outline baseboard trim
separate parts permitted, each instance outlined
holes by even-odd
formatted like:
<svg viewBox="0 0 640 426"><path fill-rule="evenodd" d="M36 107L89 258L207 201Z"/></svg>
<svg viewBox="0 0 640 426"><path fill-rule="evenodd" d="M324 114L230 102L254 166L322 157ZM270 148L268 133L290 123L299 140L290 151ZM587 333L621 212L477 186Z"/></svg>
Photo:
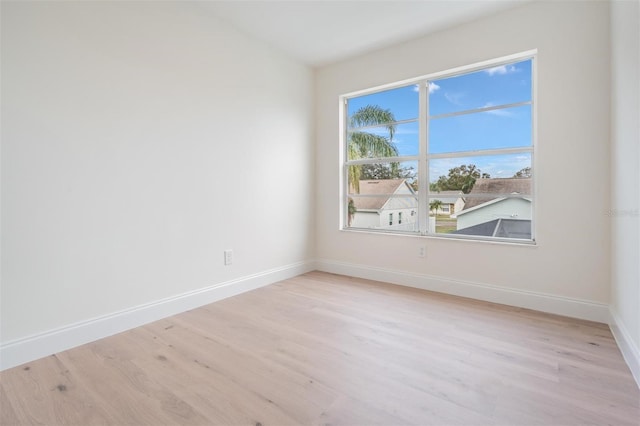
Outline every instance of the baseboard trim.
<svg viewBox="0 0 640 426"><path fill-rule="evenodd" d="M480 300L524 308L576 318L605 323L609 323L609 309L608 305L577 299L568 298L554 295L508 288L482 283L458 280L447 278L362 265L346 263L325 259L317 259L316 264L317 269L321 271L380 281Z"/></svg>
<svg viewBox="0 0 640 426"><path fill-rule="evenodd" d="M55 329L35 335L7 342L0 345L0 371L10 368L128 330L158 320L280 281L314 270L315 262L305 261L226 281L204 288L167 298L118 312Z"/></svg>
<svg viewBox="0 0 640 426"><path fill-rule="evenodd" d="M610 328L618 346L639 388L640 388L640 350L634 342L626 328L620 319L619 315L612 309L610 311Z"/></svg>

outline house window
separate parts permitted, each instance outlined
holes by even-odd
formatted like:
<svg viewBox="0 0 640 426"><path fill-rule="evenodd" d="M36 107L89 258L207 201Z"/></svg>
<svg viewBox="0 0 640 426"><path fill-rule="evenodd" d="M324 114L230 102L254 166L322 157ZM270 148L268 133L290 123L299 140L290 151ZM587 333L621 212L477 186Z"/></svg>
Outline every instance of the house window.
<svg viewBox="0 0 640 426"><path fill-rule="evenodd" d="M398 215L398 224L402 224L402 212L399 212Z"/></svg>
<svg viewBox="0 0 640 426"><path fill-rule="evenodd" d="M533 203L534 109L534 83L535 51L443 72L349 95L343 96L343 140L344 222L346 230L365 227L369 230L443 236L452 238L502 240L530 242L534 240ZM394 215L388 211L400 209L412 211L402 230L392 229ZM388 213L389 227L374 224ZM447 217L436 216L440 212L449 214L455 204L455 213ZM352 208L346 211L350 199ZM398 224L403 221L399 213Z"/></svg>

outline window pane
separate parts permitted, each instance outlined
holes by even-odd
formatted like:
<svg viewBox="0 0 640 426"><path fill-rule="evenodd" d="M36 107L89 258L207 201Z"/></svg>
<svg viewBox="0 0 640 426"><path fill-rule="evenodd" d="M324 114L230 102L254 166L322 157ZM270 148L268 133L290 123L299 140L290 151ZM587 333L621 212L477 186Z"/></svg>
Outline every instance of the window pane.
<svg viewBox="0 0 640 426"><path fill-rule="evenodd" d="M455 70L440 79L422 79L418 85L410 85L347 99L345 106L346 156L343 171L347 178L345 199L347 226L351 228L435 234L464 235L485 239L500 238L532 241L532 196L533 118L532 77L533 59L526 59L463 74ZM418 163L422 166L424 160L428 168L425 179L419 182ZM426 99L420 104L419 87L426 84ZM393 156L405 161L392 163ZM419 134L425 131L427 135L420 140ZM375 164L357 164L373 160Z"/></svg>
<svg viewBox="0 0 640 426"><path fill-rule="evenodd" d="M402 193L410 194L410 191L417 191L418 173L417 161L408 161L408 162L364 164L347 166L348 174L348 186L350 194L373 195L381 194L385 195ZM356 178L359 183L354 183Z"/></svg>
<svg viewBox="0 0 640 426"><path fill-rule="evenodd" d="M352 131L348 133L348 154L349 160L353 160L361 158L380 158L384 157L418 155L419 151L419 138L418 121L407 123L393 126L392 135L390 129L384 126L369 128L358 131Z"/></svg>
<svg viewBox="0 0 640 426"><path fill-rule="evenodd" d="M454 214L461 210L464 205L464 194L460 191L443 191L433 195L428 200L429 221L428 230L431 233L438 233L442 234L451 233L457 230L457 220Z"/></svg>
<svg viewBox="0 0 640 426"><path fill-rule="evenodd" d="M474 179L481 178L531 178L531 153L527 152L496 155L473 156L453 158L433 159L429 161L429 183L431 191L442 191L459 190L468 193L473 187Z"/></svg>
<svg viewBox="0 0 640 426"><path fill-rule="evenodd" d="M365 197L353 195L348 198L349 213L348 218L348 226L352 228L379 229L408 232L419 232L418 219L418 204L417 195L401 197L392 197L388 195L381 197Z"/></svg>
<svg viewBox="0 0 640 426"><path fill-rule="evenodd" d="M384 91L349 99L347 105L348 123L349 127L359 127L403 120L414 119L418 118L419 100L418 90L416 84L390 90ZM381 113L384 111L388 113Z"/></svg>
<svg viewBox="0 0 640 426"><path fill-rule="evenodd" d="M532 145L531 130L531 105L525 105L519 107L507 108L431 120L429 126L429 150L431 154L519 147L528 147Z"/></svg>
<svg viewBox="0 0 640 426"><path fill-rule="evenodd" d="M527 101L531 101L531 59L520 62L498 66L463 75L437 80L430 82L429 99L429 115L433 116L441 114L468 110L491 106Z"/></svg>
<svg viewBox="0 0 640 426"><path fill-rule="evenodd" d="M429 232L502 238L531 239L532 199L531 158L529 153L493 156L480 156L463 158L430 160L431 171L429 207L431 217L435 219L435 228L431 222ZM441 206L446 203L454 212L447 217ZM440 173L438 178L438 170L448 169L447 173Z"/></svg>

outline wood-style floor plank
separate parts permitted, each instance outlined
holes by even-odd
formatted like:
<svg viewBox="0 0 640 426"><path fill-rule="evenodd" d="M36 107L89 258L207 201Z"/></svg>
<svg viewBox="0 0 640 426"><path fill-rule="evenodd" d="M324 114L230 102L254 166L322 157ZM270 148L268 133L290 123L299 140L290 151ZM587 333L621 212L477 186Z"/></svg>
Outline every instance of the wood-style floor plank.
<svg viewBox="0 0 640 426"><path fill-rule="evenodd" d="M169 425L576 425L640 425L640 393L606 325L355 278L312 272L20 366L0 373L0 424L5 425Z"/></svg>

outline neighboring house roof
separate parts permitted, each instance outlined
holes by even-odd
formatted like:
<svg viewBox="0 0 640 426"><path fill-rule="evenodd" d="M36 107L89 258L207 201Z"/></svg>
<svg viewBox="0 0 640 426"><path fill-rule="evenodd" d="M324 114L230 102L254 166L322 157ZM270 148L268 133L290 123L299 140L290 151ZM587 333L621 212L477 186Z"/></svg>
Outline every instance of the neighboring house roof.
<svg viewBox="0 0 640 426"><path fill-rule="evenodd" d="M455 190L451 191L443 191L430 193L430 201L436 200L440 200L444 204L455 204L459 198L463 197L464 194L461 191Z"/></svg>
<svg viewBox="0 0 640 426"><path fill-rule="evenodd" d="M485 236L509 238L531 239L531 220L524 220L499 218L491 221L482 223L452 232L453 234L457 234L477 236Z"/></svg>
<svg viewBox="0 0 640 426"><path fill-rule="evenodd" d="M359 181L360 195L386 195L388 196L374 197L352 197L355 206L357 210L378 210L382 209L389 199L388 195L397 193L404 186L409 190L407 195L415 195L415 193L411 187L407 184L405 179L382 179L380 180L363 180Z"/></svg>
<svg viewBox="0 0 640 426"><path fill-rule="evenodd" d="M530 197L532 184L532 178L482 178L477 179L469 195L480 194L494 194L497 196L480 197L476 198L472 197L465 197L466 201L463 210L465 211L492 201L505 198L500 196L511 194L522 194Z"/></svg>

